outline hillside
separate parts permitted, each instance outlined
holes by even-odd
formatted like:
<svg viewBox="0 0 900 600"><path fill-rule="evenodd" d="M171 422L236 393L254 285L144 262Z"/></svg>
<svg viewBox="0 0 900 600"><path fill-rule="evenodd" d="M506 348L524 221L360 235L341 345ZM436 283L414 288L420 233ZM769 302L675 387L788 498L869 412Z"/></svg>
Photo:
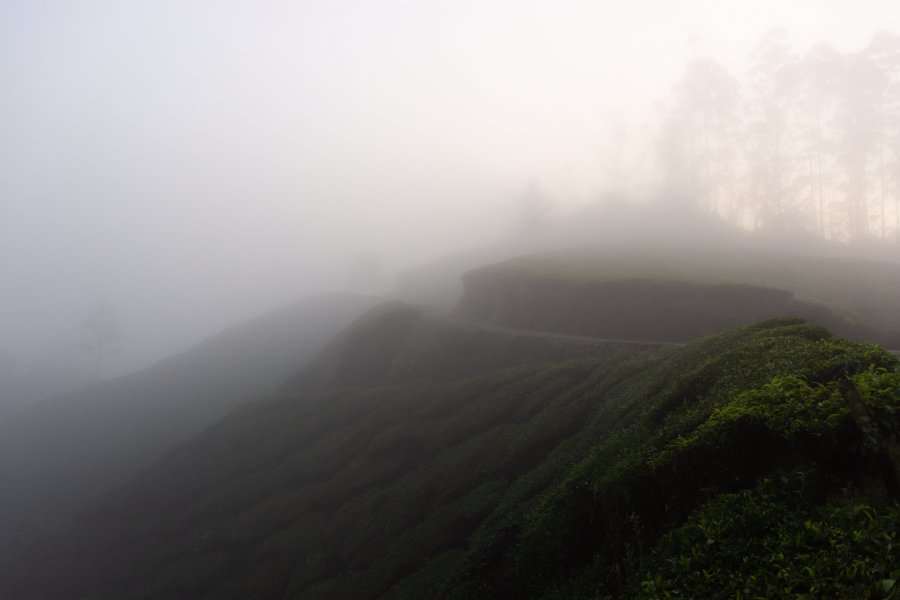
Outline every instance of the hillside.
<svg viewBox="0 0 900 600"><path fill-rule="evenodd" d="M827 258L756 251L731 251L726 248L675 249L652 245L642 251L612 247L550 253L517 258L471 271L464 276L465 292L456 310L466 319L508 327L543 330L623 339L683 341L768 318L790 315L810 320L846 337L900 349L900 265L855 259Z"/></svg>
<svg viewBox="0 0 900 600"><path fill-rule="evenodd" d="M280 383L320 349L321 345L375 302L375 298L331 295L302 300L232 328L187 351L134 374L93 384L79 390L33 405L0 422L0 554L19 551L36 529L52 527L155 460L165 451L193 436L235 407L277 389Z"/></svg>
<svg viewBox="0 0 900 600"><path fill-rule="evenodd" d="M627 343L571 336L562 336L490 327L453 318L445 313L397 302L388 302L370 311L332 341L313 360L285 382L285 390L292 391L319 389L336 386L378 386L419 379L438 380L451 380L527 364L555 362L589 356L607 356L621 353L651 350L661 347L660 343Z"/></svg>
<svg viewBox="0 0 900 600"><path fill-rule="evenodd" d="M240 407L91 509L68 534L23 552L0 573L4 595L19 598L436 598L761 597L895 597L900 564L896 473L900 365L878 347L842 342L821 328L797 320L783 319L746 327L657 353L625 353L498 369L467 377L386 377L384 368L359 385L340 385L326 376L296 381L281 394ZM347 346L376 331L383 344L343 351L355 364L382 365L403 354L401 340L412 316L401 306L372 317L343 335ZM342 353L332 347L319 358L328 370Z"/></svg>

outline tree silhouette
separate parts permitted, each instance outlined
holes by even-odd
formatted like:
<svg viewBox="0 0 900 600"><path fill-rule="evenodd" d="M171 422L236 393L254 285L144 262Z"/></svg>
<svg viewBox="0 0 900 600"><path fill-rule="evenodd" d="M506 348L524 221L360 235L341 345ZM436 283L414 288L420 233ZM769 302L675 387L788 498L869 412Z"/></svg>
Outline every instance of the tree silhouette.
<svg viewBox="0 0 900 600"><path fill-rule="evenodd" d="M763 225L782 229L802 226L794 191L794 155L791 112L796 92L796 79L793 75L795 60L791 53L787 32L781 29L773 29L762 36L752 52L745 109L747 118L745 144L748 175L747 193L754 210L755 219L761 219Z"/></svg>
<svg viewBox="0 0 900 600"><path fill-rule="evenodd" d="M660 148L663 167L669 188L677 197L686 198L713 212L728 211L734 199L735 161L734 141L738 122L737 113L739 94L737 82L722 65L708 57L699 57L688 62L681 80L674 88L674 102L667 120L664 124Z"/></svg>
<svg viewBox="0 0 900 600"><path fill-rule="evenodd" d="M869 235L869 203L871 192L871 165L877 155L880 124L879 108L883 76L879 68L862 53L844 56L839 104L835 122L838 136L838 165L843 175L843 188L844 198L842 207L847 219L849 239L859 241Z"/></svg>
<svg viewBox="0 0 900 600"><path fill-rule="evenodd" d="M798 65L797 74L799 88L797 101L800 124L800 141L805 168L801 179L803 192L811 209L814 221L814 230L823 237L834 237L834 221L830 210L834 184L833 170L831 166L834 144L830 125L836 108L840 55L831 45L820 41L810 49Z"/></svg>
<svg viewBox="0 0 900 600"><path fill-rule="evenodd" d="M657 143L662 188L671 196L752 229L765 228L787 234L813 232L824 238L854 243L900 236L900 37L890 32L878 32L864 49L843 54L821 41L801 56L792 53L786 31L773 29L762 36L749 56L749 69L740 82L712 58L698 54L688 61L664 108Z"/></svg>
<svg viewBox="0 0 900 600"><path fill-rule="evenodd" d="M877 174L879 185L878 197L880 209L881 237L886 238L887 218L887 199L893 186L894 196L896 226L900 231L900 36L883 30L875 34L863 54L881 73L880 87L876 107L878 120L877 157Z"/></svg>

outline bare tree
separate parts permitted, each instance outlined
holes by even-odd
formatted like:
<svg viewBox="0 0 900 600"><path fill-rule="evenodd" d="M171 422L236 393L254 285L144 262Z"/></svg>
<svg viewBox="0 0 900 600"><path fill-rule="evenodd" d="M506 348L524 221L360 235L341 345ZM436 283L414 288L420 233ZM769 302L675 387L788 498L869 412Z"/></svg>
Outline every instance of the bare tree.
<svg viewBox="0 0 900 600"><path fill-rule="evenodd" d="M736 154L734 150L738 122L737 109L739 96L737 82L719 63L707 56L689 60L681 80L674 88L674 100L664 123L659 148L668 188L674 191L677 196L689 198L700 206L714 212L728 212L730 203L734 202L734 189Z"/></svg>
<svg viewBox="0 0 900 600"><path fill-rule="evenodd" d="M878 198L880 207L881 237L887 238L887 197L893 194L897 230L900 231L900 36L884 31L875 34L863 54L881 73L879 96L875 108L878 120L877 155Z"/></svg>
<svg viewBox="0 0 900 600"><path fill-rule="evenodd" d="M838 146L838 164L843 174L842 189L844 194L843 209L849 225L847 232L851 240L864 240L869 233L871 181L870 170L874 159L877 155L880 124L879 107L882 86L884 85L883 75L876 65L862 53L856 53L843 57L838 110L835 116Z"/></svg>
<svg viewBox="0 0 900 600"><path fill-rule="evenodd" d="M814 229L822 237L834 237L834 224L830 217L831 202L834 192L834 178L831 163L833 159L834 145L831 125L836 107L840 59L838 52L827 43L819 42L812 47L800 62L796 74L799 86L797 106L799 112L801 150L805 164L805 173L801 180L803 191L814 217Z"/></svg>
<svg viewBox="0 0 900 600"><path fill-rule="evenodd" d="M781 229L803 227L807 219L795 199L796 173L794 169L795 150L792 137L793 131L792 107L796 96L796 60L791 52L787 31L780 29L773 29L763 35L751 53L747 87L748 93L744 103L746 118L745 152L748 172L747 190L754 209L755 222L760 218L764 226Z"/></svg>

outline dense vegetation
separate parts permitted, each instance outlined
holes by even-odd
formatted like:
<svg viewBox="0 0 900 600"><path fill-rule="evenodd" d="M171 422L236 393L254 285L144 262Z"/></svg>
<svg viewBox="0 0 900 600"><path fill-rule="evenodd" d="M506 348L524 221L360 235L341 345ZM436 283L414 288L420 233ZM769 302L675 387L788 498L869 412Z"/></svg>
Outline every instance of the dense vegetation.
<svg viewBox="0 0 900 600"><path fill-rule="evenodd" d="M165 598L600 598L608 596L664 597L895 596L898 570L896 449L900 395L900 368L893 357L874 346L848 343L802 321L782 319L731 331L670 351L589 358L497 370L465 379L414 378L375 385L300 387L238 409L87 513L78 527L4 566L5 594L14 597Z"/></svg>

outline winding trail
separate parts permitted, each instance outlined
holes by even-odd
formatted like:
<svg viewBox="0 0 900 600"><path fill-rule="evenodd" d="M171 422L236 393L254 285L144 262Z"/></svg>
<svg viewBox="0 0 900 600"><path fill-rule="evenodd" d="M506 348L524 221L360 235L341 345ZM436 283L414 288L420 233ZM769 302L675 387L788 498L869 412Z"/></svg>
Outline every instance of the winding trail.
<svg viewBox="0 0 900 600"><path fill-rule="evenodd" d="M450 324L456 327L473 330L528 337L547 339L552 339L589 345L629 345L645 347L651 349L666 347L680 347L686 344L677 342L653 340L637 340L583 336L556 332L513 328L486 324L465 320L450 313L431 313L427 316L434 321Z"/></svg>
<svg viewBox="0 0 900 600"><path fill-rule="evenodd" d="M594 337L546 331L512 328L486 324L465 320L449 312L429 313L428 317L436 321L451 324L455 326L470 329L512 335L550 339L593 345L611 345L609 344L640 346L647 349L668 348L674 348L686 345L687 343L655 340L638 340ZM900 349L884 349L894 356L900 356Z"/></svg>

